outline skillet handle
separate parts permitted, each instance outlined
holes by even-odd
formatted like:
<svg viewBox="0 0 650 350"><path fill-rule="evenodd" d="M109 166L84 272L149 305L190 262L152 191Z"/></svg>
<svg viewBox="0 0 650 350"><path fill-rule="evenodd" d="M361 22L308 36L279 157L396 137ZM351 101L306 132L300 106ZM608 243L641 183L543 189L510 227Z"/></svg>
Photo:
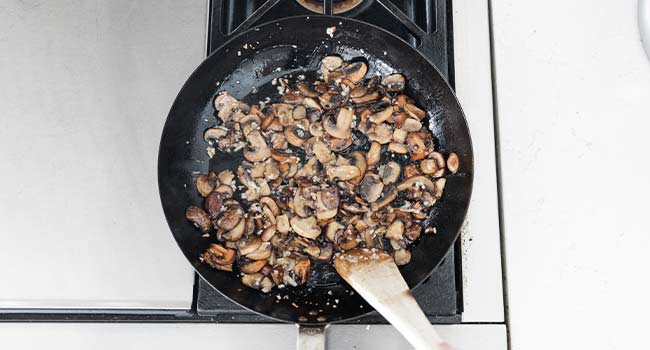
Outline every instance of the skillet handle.
<svg viewBox="0 0 650 350"><path fill-rule="evenodd" d="M326 350L326 326L306 326L298 325L297 346L297 350Z"/></svg>

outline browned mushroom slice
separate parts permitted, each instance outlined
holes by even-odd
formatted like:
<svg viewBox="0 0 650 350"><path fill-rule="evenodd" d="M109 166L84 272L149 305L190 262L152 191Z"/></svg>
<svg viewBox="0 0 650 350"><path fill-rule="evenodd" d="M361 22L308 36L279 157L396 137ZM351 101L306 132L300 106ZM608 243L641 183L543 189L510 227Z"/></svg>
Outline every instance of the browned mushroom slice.
<svg viewBox="0 0 650 350"><path fill-rule="evenodd" d="M381 83L383 84L388 91L395 92L401 91L404 89L406 81L405 77L399 73L394 73L383 78Z"/></svg>
<svg viewBox="0 0 650 350"><path fill-rule="evenodd" d="M222 194L223 196L223 198L231 198L234 192L233 188L229 185L219 185L218 187L213 190L213 192L217 192Z"/></svg>
<svg viewBox="0 0 650 350"><path fill-rule="evenodd" d="M276 103L271 106L274 114L281 126L287 126L293 124L293 107L291 104L281 103Z"/></svg>
<svg viewBox="0 0 650 350"><path fill-rule="evenodd" d="M391 152L399 154L407 154L409 150L407 146L407 145L399 143L394 142L390 142L388 146L388 150Z"/></svg>
<svg viewBox="0 0 650 350"><path fill-rule="evenodd" d="M327 225L326 230L325 237L329 240L333 242L334 242L336 237L337 233L345 228L346 227L336 221L332 221Z"/></svg>
<svg viewBox="0 0 650 350"><path fill-rule="evenodd" d="M435 189L434 196L436 199L440 199L442 196L446 183L446 179L444 178L440 178L436 180L435 185Z"/></svg>
<svg viewBox="0 0 650 350"><path fill-rule="evenodd" d="M277 225L277 229L281 234L285 234L289 232L290 230L290 224L289 217L285 214L281 214L283 215L278 215L276 218Z"/></svg>
<svg viewBox="0 0 650 350"><path fill-rule="evenodd" d="M350 135L350 129L352 122L354 114L353 110L350 108L343 108L337 113L335 121L331 115L323 121L323 126L326 132L333 137L343 139L347 139Z"/></svg>
<svg viewBox="0 0 650 350"><path fill-rule="evenodd" d="M359 168L360 172L359 176L351 181L352 183L357 184L362 180L364 175L365 175L367 168L366 158L364 154L360 151L356 151L351 154L351 165L353 165Z"/></svg>
<svg viewBox="0 0 650 350"><path fill-rule="evenodd" d="M353 143L352 138L348 137L349 138L342 139L331 137L330 137L326 139L329 143L329 146L332 151L336 152L340 152L350 147Z"/></svg>
<svg viewBox="0 0 650 350"><path fill-rule="evenodd" d="M404 94L401 94L396 96L393 102L393 104L397 105L400 108L404 108L409 99L409 97L408 96Z"/></svg>
<svg viewBox="0 0 650 350"><path fill-rule="evenodd" d="M242 208L237 202L232 200L227 200L224 204L225 209L217 221L217 226L226 230L232 230L240 221L244 215Z"/></svg>
<svg viewBox="0 0 650 350"><path fill-rule="evenodd" d="M401 143L405 143L406 138L408 134L407 132L401 129L395 129L393 133L392 139L394 142Z"/></svg>
<svg viewBox="0 0 650 350"><path fill-rule="evenodd" d="M330 162L335 158L329 147L323 140L319 139L313 144L312 150L314 154L318 160L321 164L326 164Z"/></svg>
<svg viewBox="0 0 650 350"><path fill-rule="evenodd" d="M270 292L273 286L273 281L268 277L260 273L256 273L252 274L242 274L241 281L244 285L253 289L259 290L265 293Z"/></svg>
<svg viewBox="0 0 650 350"><path fill-rule="evenodd" d="M246 136L248 140L248 145L244 151L244 157L249 161L253 162L257 162L262 161L271 156L271 152L270 149L266 143L266 141L262 135L259 131L253 131Z"/></svg>
<svg viewBox="0 0 650 350"><path fill-rule="evenodd" d="M378 100L383 96L377 90L365 91L365 94L360 96L353 96L352 93L359 94L360 92L355 90L359 89L360 88L356 88L356 89L352 91L350 98L355 105L359 106L364 105Z"/></svg>
<svg viewBox="0 0 650 350"><path fill-rule="evenodd" d="M237 248L240 254L244 256L245 256L255 251L261 246L262 242L262 241L259 237L255 236L251 236L247 238L237 242Z"/></svg>
<svg viewBox="0 0 650 350"><path fill-rule="evenodd" d="M362 62L354 62L348 64L344 66L342 70L346 77L348 79L355 83L363 79L367 71L367 67L366 63Z"/></svg>
<svg viewBox="0 0 650 350"><path fill-rule="evenodd" d="M296 147L301 147L307 139L309 139L311 136L308 131L298 126L289 126L284 130L284 134L287 141L292 145Z"/></svg>
<svg viewBox="0 0 650 350"><path fill-rule="evenodd" d="M384 186L384 190L380 198L375 202L371 204L371 210L376 211L390 204L396 199L398 192L393 185Z"/></svg>
<svg viewBox="0 0 650 350"><path fill-rule="evenodd" d="M260 260L267 259L271 256L272 252L272 247L270 242L262 242L258 248L245 256L249 259L256 260Z"/></svg>
<svg viewBox="0 0 650 350"><path fill-rule="evenodd" d="M407 102L404 106L404 110L412 117L417 118L415 119L421 120L426 116L426 112L413 104Z"/></svg>
<svg viewBox="0 0 650 350"><path fill-rule="evenodd" d="M447 161L447 166L451 173L454 174L458 171L459 167L459 159L456 153L451 153L448 158Z"/></svg>
<svg viewBox="0 0 650 350"><path fill-rule="evenodd" d="M384 237L391 240L399 240L403 238L403 236L405 229L404 224L403 222L399 220L394 220L387 228Z"/></svg>
<svg viewBox="0 0 650 350"><path fill-rule="evenodd" d="M242 260L244 261L239 261L238 266L240 271L245 274L251 274L259 272L266 264L268 262L265 260Z"/></svg>
<svg viewBox="0 0 650 350"><path fill-rule="evenodd" d="M296 217L291 217L290 222L291 228L299 235L307 238L314 239L318 237L321 233L321 230L317 223L316 217L312 216L306 218Z"/></svg>
<svg viewBox="0 0 650 350"><path fill-rule="evenodd" d="M371 122L378 124L385 122L385 121L389 121L391 116L392 116L393 110L392 106L388 105L387 107L380 111L373 114L369 117Z"/></svg>
<svg viewBox="0 0 650 350"><path fill-rule="evenodd" d="M421 122L419 120L412 118L406 118L400 127L403 130L407 132L415 132L421 130L422 126Z"/></svg>
<svg viewBox="0 0 650 350"><path fill-rule="evenodd" d="M328 110L335 109L340 107L346 103L349 96L345 96L341 94L335 90L329 90L323 94L319 96L319 103L323 108Z"/></svg>
<svg viewBox="0 0 650 350"><path fill-rule="evenodd" d="M271 241L271 240L275 235L277 231L277 230L276 226L271 226L264 229L264 231L262 233L261 237L260 237L262 241L266 242Z"/></svg>
<svg viewBox="0 0 650 350"><path fill-rule="evenodd" d="M333 56L328 56L324 57L321 61L321 67L322 67L324 71L333 71L343 66L344 61L341 57L331 55Z"/></svg>
<svg viewBox="0 0 650 350"><path fill-rule="evenodd" d="M375 141L376 142L372 142L366 157L366 162L368 166L370 166L375 164L380 160L381 154L381 145L380 143Z"/></svg>
<svg viewBox="0 0 650 350"><path fill-rule="evenodd" d="M375 141L381 144L386 144L390 142L392 138L393 130L391 126L385 123L382 123L375 126L373 130L367 134L368 138L372 141Z"/></svg>
<svg viewBox="0 0 650 350"><path fill-rule="evenodd" d="M365 176L358 186L356 191L359 196L367 202L370 203L375 202L381 196L383 189L384 185L379 176L375 174L370 173L365 175Z"/></svg>
<svg viewBox="0 0 650 350"><path fill-rule="evenodd" d="M311 183L314 177L318 174L317 173L318 158L309 158L307 162L300 168L298 170L295 175L296 178L303 178Z"/></svg>
<svg viewBox="0 0 650 350"><path fill-rule="evenodd" d="M397 162L391 161L384 165L379 167L378 171L381 178L382 182L386 185L397 182L400 176L401 170L400 166Z"/></svg>
<svg viewBox="0 0 650 350"><path fill-rule="evenodd" d="M246 224L246 219L242 218L236 226L222 235L223 239L230 241L236 241L240 239L243 235L245 230Z"/></svg>
<svg viewBox="0 0 650 350"><path fill-rule="evenodd" d="M245 116L241 119L239 121L240 126L244 135L248 135L251 131L256 130L260 130L261 128L261 120L258 116L253 114L248 114L250 115Z"/></svg>
<svg viewBox="0 0 650 350"><path fill-rule="evenodd" d="M319 122L312 122L309 127L309 132L311 135L319 137L324 135L324 129L321 123Z"/></svg>
<svg viewBox="0 0 650 350"><path fill-rule="evenodd" d="M345 251L350 250L358 246L360 240L355 233L353 225L348 225L345 230L338 232L335 239L335 243L340 249Z"/></svg>
<svg viewBox="0 0 650 350"><path fill-rule="evenodd" d="M333 255L333 245L329 243L325 243L321 245L319 254L315 257L314 258L319 261L326 261L324 262L330 261Z"/></svg>
<svg viewBox="0 0 650 350"><path fill-rule="evenodd" d="M217 175L213 172L211 172L207 175L198 175L196 182L196 186L198 191L202 197L207 197L213 190L216 184L217 180Z"/></svg>
<svg viewBox="0 0 650 350"><path fill-rule="evenodd" d="M362 85L356 87L350 91L350 97L354 100L352 101L356 103L355 98L359 98L363 96L365 96L368 91L367 87L366 87Z"/></svg>
<svg viewBox="0 0 650 350"><path fill-rule="evenodd" d="M219 110L223 108L226 104L231 103L238 102L237 99L232 96L227 93L229 92L220 92L215 98L213 103L216 110Z"/></svg>
<svg viewBox="0 0 650 350"><path fill-rule="evenodd" d="M235 251L231 249L224 248L223 246L216 244L211 244L209 248L199 256L199 261L206 263L210 266L219 270L232 271L232 265L235 259Z"/></svg>
<svg viewBox="0 0 650 350"><path fill-rule="evenodd" d="M435 185L428 177L424 176L415 176L403 181L397 186L397 190L400 191L415 189L420 188L433 192L435 191Z"/></svg>
<svg viewBox="0 0 650 350"><path fill-rule="evenodd" d="M343 165L339 166L330 166L326 168L326 175L330 181L337 179L344 181L351 180L360 175L360 170L358 167L351 165Z"/></svg>
<svg viewBox="0 0 650 350"><path fill-rule="evenodd" d="M234 179L234 175L232 171L227 169L222 171L217 175L217 176L221 184L230 185Z"/></svg>
<svg viewBox="0 0 650 350"><path fill-rule="evenodd" d="M315 205L316 203L316 216L318 220L326 220L332 218L336 215L338 211L339 197L337 188L333 186L318 192L317 191Z"/></svg>
<svg viewBox="0 0 650 350"><path fill-rule="evenodd" d="M428 159L422 160L420 165L422 170L425 174L432 174L433 177L440 177L444 175L446 163L444 158L442 154L438 152L431 152L430 157L432 158Z"/></svg>
<svg viewBox="0 0 650 350"><path fill-rule="evenodd" d="M418 160L422 159L426 157L428 152L421 134L419 133L409 133L406 140L408 147L408 152L412 160Z"/></svg>
<svg viewBox="0 0 650 350"><path fill-rule="evenodd" d="M411 259L411 252L405 249L400 249L395 251L393 257L396 264L396 265L400 266L405 265L409 263Z"/></svg>
<svg viewBox="0 0 650 350"><path fill-rule="evenodd" d="M272 158L281 164L284 163L289 163L293 164L298 162L298 157L293 154L290 150L284 150L274 149L270 152Z"/></svg>
<svg viewBox="0 0 650 350"><path fill-rule="evenodd" d="M404 235L406 238L412 242L418 239L422 231L422 226L419 225L421 224L414 224L406 228Z"/></svg>
<svg viewBox="0 0 650 350"><path fill-rule="evenodd" d="M297 262L294 268L294 273L299 280L301 284L305 284L307 281L309 276L310 266L310 260L306 258L303 258Z"/></svg>
<svg viewBox="0 0 650 350"><path fill-rule="evenodd" d="M222 208L225 197L223 193L214 191L209 194L205 199L204 206L208 213L210 217L215 218L218 216Z"/></svg>
<svg viewBox="0 0 650 350"><path fill-rule="evenodd" d="M308 97L303 100L303 105L309 110L311 110L322 111L322 107L319 103L318 101L313 98Z"/></svg>
<svg viewBox="0 0 650 350"><path fill-rule="evenodd" d="M414 165L412 164L408 164L410 165L406 165L403 170L404 179L408 179L412 177L422 175L422 174L418 168Z"/></svg>
<svg viewBox="0 0 650 350"><path fill-rule="evenodd" d="M260 205L268 207L274 217L280 213L280 210L276 202L270 197L261 197L259 201Z"/></svg>
<svg viewBox="0 0 650 350"><path fill-rule="evenodd" d="M304 96L298 92L288 92L281 96L281 102L284 103L294 105L300 104L303 102Z"/></svg>
<svg viewBox="0 0 650 350"><path fill-rule="evenodd" d="M296 85L297 88L304 96L314 98L314 97L318 97L320 94L316 91L314 90L313 85L307 82L303 81L302 82L298 82Z"/></svg>
<svg viewBox="0 0 650 350"><path fill-rule="evenodd" d="M186 214L185 212L186 219L193 223L195 227L197 227L200 231L200 232L205 234L210 232L212 228L212 224L207 213L202 209L196 206L191 206L186 209Z"/></svg>

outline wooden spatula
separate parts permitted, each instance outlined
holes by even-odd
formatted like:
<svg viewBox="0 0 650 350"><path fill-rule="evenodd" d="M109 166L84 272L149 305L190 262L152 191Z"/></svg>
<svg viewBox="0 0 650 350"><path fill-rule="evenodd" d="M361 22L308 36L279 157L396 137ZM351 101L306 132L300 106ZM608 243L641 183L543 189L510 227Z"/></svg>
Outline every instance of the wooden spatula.
<svg viewBox="0 0 650 350"><path fill-rule="evenodd" d="M413 297L391 256L383 250L362 248L352 250L336 256L334 260L334 266L341 277L349 284L371 305L383 316L417 349L437 350L446 349L451 349L450 345L443 341L434 329Z"/></svg>

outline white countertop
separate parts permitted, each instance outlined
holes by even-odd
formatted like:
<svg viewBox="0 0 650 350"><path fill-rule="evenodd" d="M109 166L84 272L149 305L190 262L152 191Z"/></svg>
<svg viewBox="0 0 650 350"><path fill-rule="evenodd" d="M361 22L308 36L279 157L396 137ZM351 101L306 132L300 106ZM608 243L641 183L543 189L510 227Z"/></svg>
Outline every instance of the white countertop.
<svg viewBox="0 0 650 350"><path fill-rule="evenodd" d="M510 330L513 350L561 349L649 349L646 315L650 312L648 270L650 264L650 229L648 223L650 191L648 145L650 122L650 63L639 40L636 0L541 1L492 0L501 157L504 229Z"/></svg>
<svg viewBox="0 0 650 350"><path fill-rule="evenodd" d="M205 55L205 1L4 1L0 8L0 149L0 272L0 308L127 308L188 309L192 299L193 272L170 235L160 204L156 179L156 164L159 139L167 113L180 86Z"/></svg>

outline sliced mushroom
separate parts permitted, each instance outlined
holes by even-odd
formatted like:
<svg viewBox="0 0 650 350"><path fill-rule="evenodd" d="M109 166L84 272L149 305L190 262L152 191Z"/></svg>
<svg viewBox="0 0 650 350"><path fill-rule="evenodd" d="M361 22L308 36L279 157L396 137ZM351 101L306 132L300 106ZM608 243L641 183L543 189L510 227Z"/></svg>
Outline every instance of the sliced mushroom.
<svg viewBox="0 0 650 350"><path fill-rule="evenodd" d="M335 243L340 249L345 251L353 249L358 246L360 240L357 236L354 231L354 226L350 225L344 230L338 232L335 239Z"/></svg>
<svg viewBox="0 0 650 350"><path fill-rule="evenodd" d="M395 129L393 133L393 137L392 138L394 142L400 143L404 143L406 139L408 133L402 129Z"/></svg>
<svg viewBox="0 0 650 350"><path fill-rule="evenodd" d="M283 234L284 234L288 233L290 229L290 225L288 216L285 214L281 214L283 215L279 215L276 217L277 225L277 231Z"/></svg>
<svg viewBox="0 0 650 350"><path fill-rule="evenodd" d="M233 187L232 189L231 185L227 185L223 184L225 185L220 185L212 191L215 192L217 192L222 194L224 198L231 198L234 192Z"/></svg>
<svg viewBox="0 0 650 350"><path fill-rule="evenodd" d="M417 240L421 234L422 228L423 227L418 224L414 224L407 228L406 229L404 235L408 240L413 241Z"/></svg>
<svg viewBox="0 0 650 350"><path fill-rule="evenodd" d="M375 202L381 196L383 189L384 185L381 179L378 175L369 173L365 175L365 176L358 186L356 191L359 196L369 203Z"/></svg>
<svg viewBox="0 0 650 350"><path fill-rule="evenodd" d="M324 262L330 261L333 255L333 245L329 243L325 243L321 245L319 255L313 258L320 261L326 261Z"/></svg>
<svg viewBox="0 0 650 350"><path fill-rule="evenodd" d="M287 140L292 146L299 147L308 140L311 136L308 131L296 125L285 127L284 132L284 136Z"/></svg>
<svg viewBox="0 0 650 350"><path fill-rule="evenodd" d="M378 171L382 181L386 185L391 184L397 182L400 176L401 170L400 166L397 162L391 161L384 165L379 167Z"/></svg>
<svg viewBox="0 0 650 350"><path fill-rule="evenodd" d="M297 92L288 92L284 94L283 94L281 98L281 102L284 103L293 105L300 104L303 102L304 96Z"/></svg>
<svg viewBox="0 0 650 350"><path fill-rule="evenodd" d="M352 122L354 114L353 110L350 108L341 108L338 113L335 122L330 116L324 120L323 126L326 132L333 137L341 139L347 139L350 135L350 129Z"/></svg>
<svg viewBox="0 0 650 350"><path fill-rule="evenodd" d="M384 237L391 240L399 240L403 238L403 236L405 229L404 224L401 220L396 220L387 227Z"/></svg>
<svg viewBox="0 0 650 350"><path fill-rule="evenodd" d="M316 207L316 216L318 220L326 220L334 217L338 213L339 197L338 190L334 185L328 188L317 192L315 201Z"/></svg>
<svg viewBox="0 0 650 350"><path fill-rule="evenodd" d="M274 149L270 152L272 158L281 164L284 163L289 163L294 164L298 162L298 157L294 155L291 151L292 150L286 150Z"/></svg>
<svg viewBox="0 0 650 350"><path fill-rule="evenodd" d="M195 227L199 229L201 233L205 234L210 232L212 228L212 224L207 213L202 209L196 206L191 206L186 209L185 215L186 219L193 223Z"/></svg>
<svg viewBox="0 0 650 350"><path fill-rule="evenodd" d="M310 124L309 129L309 133L314 136L323 136L324 134L324 129L321 123L319 122L314 122Z"/></svg>
<svg viewBox="0 0 650 350"><path fill-rule="evenodd" d="M309 158L307 162L300 168L298 170L296 173L295 177L300 178L307 178L310 182L317 174L318 159L316 158Z"/></svg>
<svg viewBox="0 0 650 350"><path fill-rule="evenodd" d="M258 162L263 161L271 156L271 152L267 144L265 139L259 131L252 131L247 137L248 141L248 145L244 151L244 157L249 161L254 162Z"/></svg>
<svg viewBox="0 0 650 350"><path fill-rule="evenodd" d="M293 119L296 120L302 120L307 117L307 112L306 108L302 105L297 105L299 106L294 107L292 114Z"/></svg>
<svg viewBox="0 0 650 350"><path fill-rule="evenodd" d="M217 181L217 175L213 172L211 172L207 175L198 175L196 182L196 186L198 191L202 197L207 197L213 190L215 186Z"/></svg>
<svg viewBox="0 0 650 350"><path fill-rule="evenodd" d="M408 134L406 140L408 147L408 152L412 160L419 160L424 159L427 155L427 149L425 145L424 140L420 134L421 133L415 133L413 132Z"/></svg>
<svg viewBox="0 0 650 350"><path fill-rule="evenodd" d="M379 142L373 141L370 147L366 157L366 162L368 166L370 166L375 164L380 161L381 153L381 145Z"/></svg>
<svg viewBox="0 0 650 350"><path fill-rule="evenodd" d="M384 190L380 198L375 202L371 204L371 210L376 211L390 204L396 199L398 192L393 185L384 186Z"/></svg>
<svg viewBox="0 0 650 350"><path fill-rule="evenodd" d="M224 199L224 194L220 192L214 191L209 194L205 199L204 206L210 217L215 218L218 216L222 208L223 203Z"/></svg>
<svg viewBox="0 0 650 350"><path fill-rule="evenodd" d="M296 85L297 88L304 96L309 97L318 97L319 93L313 89L313 85L307 82L303 81L302 82L298 82Z"/></svg>
<svg viewBox="0 0 650 350"><path fill-rule="evenodd" d="M262 242L259 247L252 252L246 255L247 258L253 260L260 260L267 259L271 256L272 252L271 242Z"/></svg>
<svg viewBox="0 0 650 350"><path fill-rule="evenodd" d="M333 242L335 241L336 235L337 233L345 228L346 227L336 221L331 221L327 226L325 235L327 239Z"/></svg>
<svg viewBox="0 0 650 350"><path fill-rule="evenodd" d="M372 141L376 141L381 144L386 144L390 142L392 138L393 131L391 126L385 123L382 123L375 126L373 130L367 134L368 138Z"/></svg>
<svg viewBox="0 0 650 350"><path fill-rule="evenodd" d="M435 185L428 177L422 176L415 176L405 180L397 186L397 190L400 191L415 189L420 188L433 192L435 191Z"/></svg>
<svg viewBox="0 0 650 350"><path fill-rule="evenodd" d="M211 145L213 145L219 140L227 136L229 132L227 128L219 126L215 127L214 127L206 129L204 133L204 141Z"/></svg>
<svg viewBox="0 0 650 350"><path fill-rule="evenodd" d="M340 107L346 103L349 97L350 96L340 94L337 90L329 90L323 94L319 96L319 103L321 107L327 110L332 110Z"/></svg>
<svg viewBox="0 0 650 350"><path fill-rule="evenodd" d="M277 230L276 226L270 226L263 230L261 237L260 237L262 241L266 242L271 241L271 240L275 235L277 231Z"/></svg>
<svg viewBox="0 0 650 350"><path fill-rule="evenodd" d="M234 228L230 230L223 234L222 233L222 238L226 240L234 242L239 240L243 236L245 229L246 225L246 221L243 217Z"/></svg>
<svg viewBox="0 0 650 350"><path fill-rule="evenodd" d="M305 284L307 281L309 276L310 266L311 264L309 259L305 258L300 260L296 263L296 264L294 268L294 273L299 280L300 280L300 284Z"/></svg>
<svg viewBox="0 0 650 350"><path fill-rule="evenodd" d="M403 174L405 179L408 179L412 177L421 175L422 174L418 168L414 165L412 164L408 164L410 165L406 165L403 170Z"/></svg>
<svg viewBox="0 0 650 350"><path fill-rule="evenodd" d="M360 151L356 151L351 154L351 160L350 164L356 166L360 171L360 175L355 179L351 180L352 183L357 184L362 180L364 175L365 175L367 168L366 158L364 154Z"/></svg>
<svg viewBox="0 0 650 350"><path fill-rule="evenodd" d="M410 132L415 132L421 130L422 126L421 122L419 120L412 118L406 118L402 124L400 128L405 131Z"/></svg>
<svg viewBox="0 0 650 350"><path fill-rule="evenodd" d="M384 122L390 120L391 117L393 113L393 109L392 106L388 105L387 107L380 111L370 115L370 121L376 124L379 124Z"/></svg>
<svg viewBox="0 0 650 350"><path fill-rule="evenodd" d="M401 143L391 142L390 142L388 146L388 150L394 153L401 154L407 154L409 150L407 146L407 145Z"/></svg>
<svg viewBox="0 0 650 350"><path fill-rule="evenodd" d="M342 58L338 56L326 56L321 60L321 64L322 68L326 71L333 71L341 67L343 67L342 66L344 62Z"/></svg>
<svg viewBox="0 0 650 350"><path fill-rule="evenodd" d="M446 183L446 179L444 178L440 178L436 180L435 185L434 197L439 200L442 196Z"/></svg>
<svg viewBox="0 0 650 350"><path fill-rule="evenodd" d="M261 128L262 121L261 120L258 116L253 114L248 114L250 115L245 116L238 121L245 137L247 135L252 131L255 130L260 130Z"/></svg>
<svg viewBox="0 0 650 350"><path fill-rule="evenodd" d="M382 79L382 83L388 91L395 92L402 91L405 87L406 80L404 76L400 73L396 73L387 76Z"/></svg>
<svg viewBox="0 0 650 350"><path fill-rule="evenodd" d="M267 263L267 260L243 260L238 263L239 269L242 273L247 274L251 274L259 272Z"/></svg>
<svg viewBox="0 0 650 350"><path fill-rule="evenodd" d="M241 281L245 286L267 293L272 289L273 285L273 281L268 277L260 273L256 273L252 274L242 274Z"/></svg>
<svg viewBox="0 0 650 350"><path fill-rule="evenodd" d="M434 177L440 177L444 175L446 163L444 158L442 154L434 151L429 155L431 159L426 159L421 161L420 166L424 174L430 174Z"/></svg>
<svg viewBox="0 0 650 350"><path fill-rule="evenodd" d="M264 197L259 200L260 205L268 207L271 212L273 216L279 215L280 211L280 210L277 204L272 198L268 197Z"/></svg>
<svg viewBox="0 0 650 350"><path fill-rule="evenodd" d="M404 110L412 117L417 118L415 119L421 120L426 116L426 112L413 104L407 102L404 106Z"/></svg>
<svg viewBox="0 0 650 350"><path fill-rule="evenodd" d="M307 97L303 99L303 104L307 109L307 114L308 116L313 115L314 112L310 113L310 109L312 111L317 111L318 112L318 116L320 116L320 113L323 109L319 102L313 98L309 97Z"/></svg>
<svg viewBox="0 0 650 350"><path fill-rule="evenodd" d="M299 235L307 238L314 239L318 237L321 233L321 229L317 224L316 217L312 216L305 218L296 217L291 217L290 222L291 228Z"/></svg>
<svg viewBox="0 0 650 350"><path fill-rule="evenodd" d="M357 88L351 92L351 99L354 104L358 106L364 105L378 100L383 96L376 90L367 91L364 95L358 96L354 96L358 94L359 94L358 88Z"/></svg>
<svg viewBox="0 0 650 350"><path fill-rule="evenodd" d="M254 236L252 236L245 239L243 239L237 242L237 247L239 254L245 256L255 251L261 246L262 242L261 238Z"/></svg>
<svg viewBox="0 0 650 350"><path fill-rule="evenodd" d="M334 156L329 147L326 143L321 140L319 140L313 144L313 152L316 157L321 164L326 164L330 162L334 159Z"/></svg>
<svg viewBox="0 0 650 350"><path fill-rule="evenodd" d="M354 62L348 64L343 67L343 73L345 74L346 78L355 83L363 79L367 71L367 67L366 63L362 62Z"/></svg>
<svg viewBox="0 0 650 350"><path fill-rule="evenodd" d="M274 180L278 178L280 174L278 166L278 164L275 160L271 159L267 159L264 164L264 178L268 180Z"/></svg>
<svg viewBox="0 0 650 350"><path fill-rule="evenodd" d="M400 249L395 251L393 257L396 264L396 265L401 266L405 265L409 263L411 259L411 252L405 249Z"/></svg>
<svg viewBox="0 0 650 350"><path fill-rule="evenodd" d="M232 271L232 265L235 259L235 251L231 249L224 248L223 246L216 244L211 244L209 248L204 252L200 255L199 260L207 264L212 267L221 270Z"/></svg>
<svg viewBox="0 0 650 350"><path fill-rule="evenodd" d="M360 170L358 167L351 165L343 165L339 166L330 166L326 168L326 175L330 181L337 179L344 181L351 180L360 175Z"/></svg>
<svg viewBox="0 0 650 350"><path fill-rule="evenodd" d="M242 219L244 214L242 209L240 205L235 201L225 201L224 205L226 209L222 213L217 221L217 226L226 230L232 230Z"/></svg>
<svg viewBox="0 0 650 350"><path fill-rule="evenodd" d="M312 187L300 187L296 192L293 198L293 209L296 214L301 217L306 218L312 215L312 210L314 207L314 202L311 196L313 192Z"/></svg>
<svg viewBox="0 0 650 350"><path fill-rule="evenodd" d="M458 171L459 167L459 159L456 153L451 153L448 158L447 161L447 167L450 171L453 175L454 174Z"/></svg>

